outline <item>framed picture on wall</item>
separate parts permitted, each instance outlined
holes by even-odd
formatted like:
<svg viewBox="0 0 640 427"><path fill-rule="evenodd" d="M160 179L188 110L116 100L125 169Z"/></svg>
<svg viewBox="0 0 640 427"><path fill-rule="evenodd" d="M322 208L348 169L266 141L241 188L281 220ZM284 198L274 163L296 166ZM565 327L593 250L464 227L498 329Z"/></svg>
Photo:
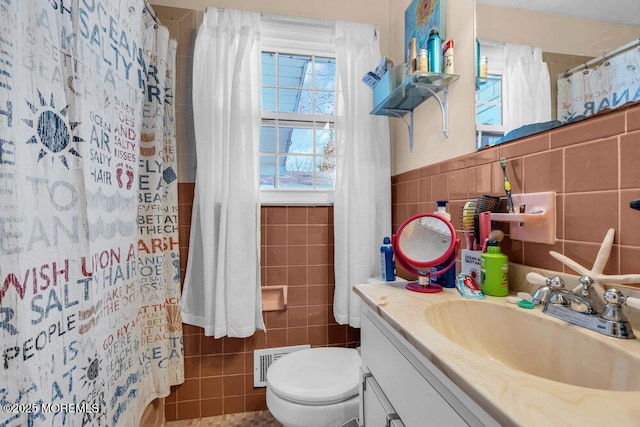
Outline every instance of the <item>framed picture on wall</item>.
<svg viewBox="0 0 640 427"><path fill-rule="evenodd" d="M426 47L428 37L431 30L436 29L439 33L442 40L446 40L445 24L446 18L446 0L413 0L405 12L405 47L408 52L411 39L415 36L418 50ZM404 59L408 62L408 56Z"/></svg>

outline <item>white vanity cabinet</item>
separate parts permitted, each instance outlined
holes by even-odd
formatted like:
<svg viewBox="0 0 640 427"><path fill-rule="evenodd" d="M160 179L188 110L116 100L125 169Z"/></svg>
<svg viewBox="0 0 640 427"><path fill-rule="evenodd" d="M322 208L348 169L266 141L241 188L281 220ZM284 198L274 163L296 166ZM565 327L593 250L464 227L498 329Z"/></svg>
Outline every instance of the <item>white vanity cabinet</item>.
<svg viewBox="0 0 640 427"><path fill-rule="evenodd" d="M368 306L363 306L361 321L361 355L363 362L361 393L360 424L364 427L402 426L413 427L438 426L500 426L497 422L459 388L441 371Z"/></svg>

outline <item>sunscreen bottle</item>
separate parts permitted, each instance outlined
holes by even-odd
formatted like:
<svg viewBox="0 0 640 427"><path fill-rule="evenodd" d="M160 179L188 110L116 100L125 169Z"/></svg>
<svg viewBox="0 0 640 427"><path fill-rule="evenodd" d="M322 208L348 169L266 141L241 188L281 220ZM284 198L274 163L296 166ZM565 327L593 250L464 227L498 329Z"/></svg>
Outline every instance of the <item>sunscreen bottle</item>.
<svg viewBox="0 0 640 427"><path fill-rule="evenodd" d="M481 289L484 294L494 296L507 296L509 291L508 282L508 257L502 253L496 240L489 240L487 244L487 252L481 255Z"/></svg>

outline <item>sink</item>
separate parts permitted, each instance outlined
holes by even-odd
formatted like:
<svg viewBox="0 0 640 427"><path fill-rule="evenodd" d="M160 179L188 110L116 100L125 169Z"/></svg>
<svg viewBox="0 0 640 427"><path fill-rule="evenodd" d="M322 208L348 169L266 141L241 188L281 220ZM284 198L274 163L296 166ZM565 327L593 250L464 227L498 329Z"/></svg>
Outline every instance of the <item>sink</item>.
<svg viewBox="0 0 640 427"><path fill-rule="evenodd" d="M602 336L594 332L574 326L542 314L539 308L532 310L523 309L514 305L488 300L451 300L431 305L425 310L426 319L433 328L448 339L488 361L501 364L522 372L557 382L595 389L618 391L640 391L640 343L636 340L623 340Z"/></svg>

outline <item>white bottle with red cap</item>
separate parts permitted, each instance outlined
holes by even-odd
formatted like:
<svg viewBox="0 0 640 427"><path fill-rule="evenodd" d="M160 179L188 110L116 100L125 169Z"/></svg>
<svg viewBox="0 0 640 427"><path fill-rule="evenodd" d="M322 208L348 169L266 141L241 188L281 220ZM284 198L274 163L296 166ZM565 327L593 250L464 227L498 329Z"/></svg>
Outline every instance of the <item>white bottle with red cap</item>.
<svg viewBox="0 0 640 427"><path fill-rule="evenodd" d="M443 74L454 74L454 42L450 38L445 44L443 52Z"/></svg>

